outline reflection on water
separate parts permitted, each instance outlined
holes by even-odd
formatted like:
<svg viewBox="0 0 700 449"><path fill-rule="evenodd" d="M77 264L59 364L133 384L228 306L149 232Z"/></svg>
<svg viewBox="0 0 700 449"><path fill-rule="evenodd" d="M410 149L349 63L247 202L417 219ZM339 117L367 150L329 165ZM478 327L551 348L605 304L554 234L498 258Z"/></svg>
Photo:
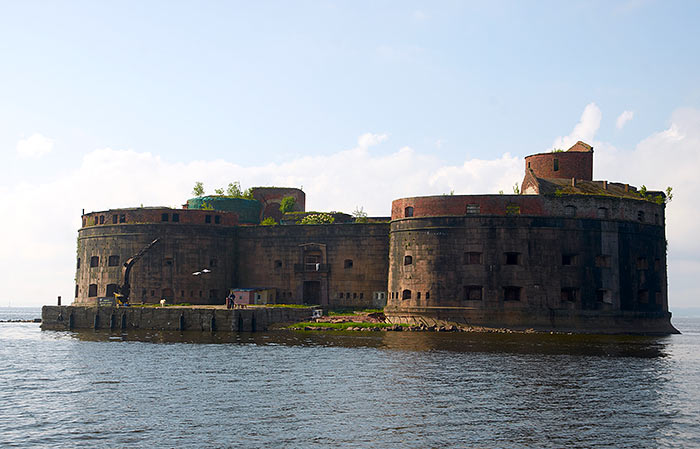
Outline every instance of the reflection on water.
<svg viewBox="0 0 700 449"><path fill-rule="evenodd" d="M279 331L259 333L223 333L131 330L127 331L116 331L101 330L65 333L68 337L86 341L135 341L155 343L220 344L236 344L370 348L407 351L447 351L460 353L471 352L528 354L560 354L617 357L635 357L650 358L666 356L665 348L671 337L620 336L547 334L397 332L311 331Z"/></svg>
<svg viewBox="0 0 700 449"><path fill-rule="evenodd" d="M0 330L0 447L244 447L612 447L617 448L700 447L700 333L660 337L578 336L570 335L366 332L276 332L249 334L154 332L41 332L35 324L2 324ZM690 322L685 329L700 329L699 322Z"/></svg>

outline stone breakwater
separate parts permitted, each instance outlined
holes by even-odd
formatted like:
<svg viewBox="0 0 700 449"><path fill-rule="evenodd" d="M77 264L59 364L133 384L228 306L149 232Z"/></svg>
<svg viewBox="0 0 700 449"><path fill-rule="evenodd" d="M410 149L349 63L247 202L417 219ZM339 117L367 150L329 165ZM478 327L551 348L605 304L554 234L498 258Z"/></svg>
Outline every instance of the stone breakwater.
<svg viewBox="0 0 700 449"><path fill-rule="evenodd" d="M42 320L41 329L46 330L114 329L136 329L174 331L203 331L246 332L265 331L273 326L310 320L313 308L256 307L241 309L234 309L198 307L130 307L44 306L42 310Z"/></svg>

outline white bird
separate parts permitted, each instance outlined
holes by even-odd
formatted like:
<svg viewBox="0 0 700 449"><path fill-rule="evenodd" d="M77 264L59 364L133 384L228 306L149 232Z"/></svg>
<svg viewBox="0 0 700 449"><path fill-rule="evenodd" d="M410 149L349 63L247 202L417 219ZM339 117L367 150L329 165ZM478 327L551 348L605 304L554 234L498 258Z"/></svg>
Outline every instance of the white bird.
<svg viewBox="0 0 700 449"><path fill-rule="evenodd" d="M208 269L204 269L203 268L202 273L208 273L212 271Z"/></svg>
<svg viewBox="0 0 700 449"><path fill-rule="evenodd" d="M192 274L192 275L197 276L202 274L202 273L198 271L193 273Z"/></svg>

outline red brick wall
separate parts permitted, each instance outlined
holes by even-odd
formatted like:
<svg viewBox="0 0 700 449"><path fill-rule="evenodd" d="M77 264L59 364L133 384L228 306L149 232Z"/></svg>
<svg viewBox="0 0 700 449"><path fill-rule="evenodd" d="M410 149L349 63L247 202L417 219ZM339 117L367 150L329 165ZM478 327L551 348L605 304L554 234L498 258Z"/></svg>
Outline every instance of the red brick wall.
<svg viewBox="0 0 700 449"><path fill-rule="evenodd" d="M593 172L593 152L587 152L572 151L568 152L544 153L527 156L525 159L526 170L531 169L536 177L543 178L563 178L567 179L572 178L587 180L592 180ZM558 160L559 167L558 171L554 171L554 159Z"/></svg>
<svg viewBox="0 0 700 449"><path fill-rule="evenodd" d="M479 212L473 215L510 215L527 215L561 217L594 218L603 218L660 225L665 225L665 206L642 200L622 199L610 196L578 195L547 196L543 195L444 195L438 196L404 198L392 201L392 220L405 219L405 207L413 207L413 218L448 216L467 216L467 206L471 204L479 205Z"/></svg>
<svg viewBox="0 0 700 449"><path fill-rule="evenodd" d="M467 214L467 204L479 204L479 215L507 215L508 205L516 205L520 207L520 214L537 215L544 214L541 197L537 196L513 195L444 195L438 196L405 198L392 201L392 220L405 218L405 207L413 207L413 217L423 217L453 215L461 216Z"/></svg>
<svg viewBox="0 0 700 449"><path fill-rule="evenodd" d="M98 225L129 224L165 223L162 219L164 214L168 214L168 219L167 223L171 223L175 225L182 224L194 224L199 225L210 224L216 226L234 226L238 224L238 215L230 212L188 209L154 208L136 208L134 209L119 209L88 213L82 216L82 226L86 227ZM173 222L173 214L179 214L179 222ZM206 216L210 216L211 223L206 223ZM114 216L117 215L117 223L114 223ZM219 216L219 223L216 223L216 216ZM121 216L124 216L124 222L121 222Z"/></svg>

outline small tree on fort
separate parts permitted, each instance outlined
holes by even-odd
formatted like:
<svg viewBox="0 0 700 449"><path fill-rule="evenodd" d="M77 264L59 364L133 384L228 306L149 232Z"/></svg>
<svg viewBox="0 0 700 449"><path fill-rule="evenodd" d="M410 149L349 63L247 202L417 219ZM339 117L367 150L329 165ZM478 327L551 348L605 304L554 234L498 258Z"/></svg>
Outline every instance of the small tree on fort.
<svg viewBox="0 0 700 449"><path fill-rule="evenodd" d="M214 190L217 195L223 195L224 193L224 189L222 188L218 188Z"/></svg>
<svg viewBox="0 0 700 449"><path fill-rule="evenodd" d="M294 197L290 196L286 196L281 200L280 207L280 211L283 213L292 212L294 209L296 205L296 201Z"/></svg>
<svg viewBox="0 0 700 449"><path fill-rule="evenodd" d="M199 181L196 181L192 193L197 197L203 196L205 192L203 185L203 183Z"/></svg>
<svg viewBox="0 0 700 449"><path fill-rule="evenodd" d="M352 215L355 219L355 223L367 223L368 221L368 214L365 212L363 207L355 207L357 208L353 211Z"/></svg>
<svg viewBox="0 0 700 449"><path fill-rule="evenodd" d="M241 197L242 195L242 191L241 189L240 182L237 181L233 183L229 183L227 188L226 191L226 195L232 197Z"/></svg>

